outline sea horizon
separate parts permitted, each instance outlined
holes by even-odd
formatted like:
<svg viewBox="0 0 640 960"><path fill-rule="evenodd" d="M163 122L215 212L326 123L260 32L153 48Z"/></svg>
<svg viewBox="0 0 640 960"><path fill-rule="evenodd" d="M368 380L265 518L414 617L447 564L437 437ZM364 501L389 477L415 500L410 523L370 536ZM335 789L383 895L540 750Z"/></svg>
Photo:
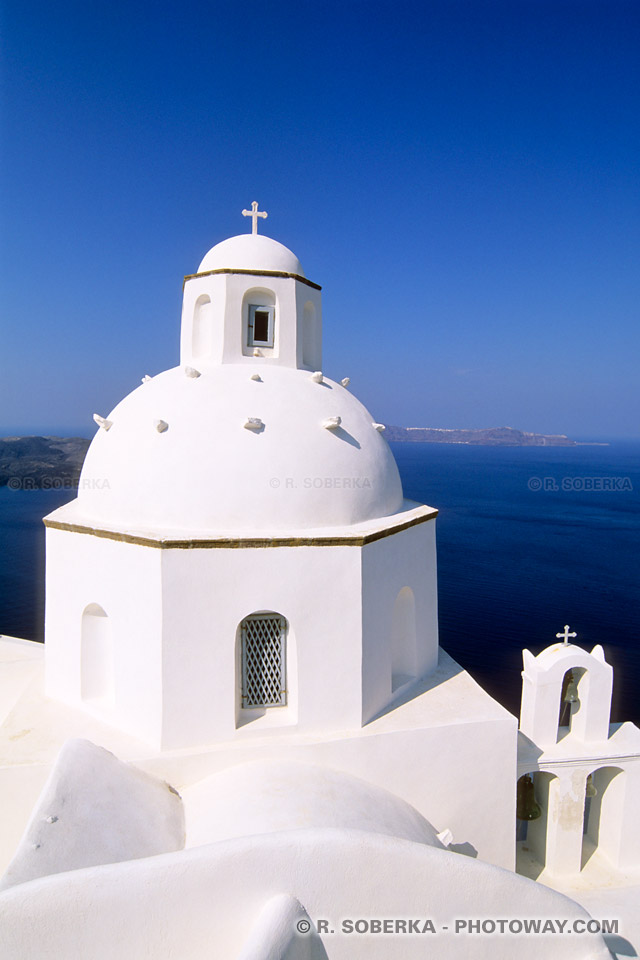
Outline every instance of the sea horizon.
<svg viewBox="0 0 640 960"><path fill-rule="evenodd" d="M96 426L90 418L88 423L83 426L48 426L12 427L0 426L0 439L10 437L25 437L34 436L63 438L80 437L87 439L92 439L96 432ZM622 443L640 443L640 435L616 435L593 433L573 434L562 431L554 434L541 430L527 430L519 426L514 428L509 425L509 429L515 429L546 436L565 436L579 445ZM493 425L480 428L463 426L447 427L431 424L416 425L412 423L407 425L403 424L394 424L405 429L480 430L502 428L506 425ZM447 444L451 441L424 441L428 443ZM489 446L494 444L478 444ZM396 443L405 441L392 441Z"/></svg>

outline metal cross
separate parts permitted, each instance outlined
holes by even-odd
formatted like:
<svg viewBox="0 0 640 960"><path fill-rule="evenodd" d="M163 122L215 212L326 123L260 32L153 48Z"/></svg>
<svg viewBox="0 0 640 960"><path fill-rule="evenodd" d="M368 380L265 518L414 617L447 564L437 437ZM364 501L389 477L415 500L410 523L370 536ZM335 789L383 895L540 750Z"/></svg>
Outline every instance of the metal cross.
<svg viewBox="0 0 640 960"><path fill-rule="evenodd" d="M257 225L257 219L258 217L267 219L268 214L265 212L261 212L257 209L259 205L257 201L253 201L251 205L251 210L244 209L242 212L242 216L248 216L252 217L252 234L258 234Z"/></svg>
<svg viewBox="0 0 640 960"><path fill-rule="evenodd" d="M564 645L568 645L569 638L575 638L578 634L575 632L569 632L570 628L569 625L565 625L563 633L557 633L556 636L559 639L563 639Z"/></svg>

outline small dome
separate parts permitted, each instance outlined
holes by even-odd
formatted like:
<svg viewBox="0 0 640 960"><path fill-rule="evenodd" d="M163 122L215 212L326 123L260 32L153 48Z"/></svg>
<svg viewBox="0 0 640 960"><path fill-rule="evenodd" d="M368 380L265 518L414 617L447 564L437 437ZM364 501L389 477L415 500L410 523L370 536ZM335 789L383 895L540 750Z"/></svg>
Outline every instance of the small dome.
<svg viewBox="0 0 640 960"><path fill-rule="evenodd" d="M205 778L182 792L186 819L186 847L198 846L231 838L299 829L355 829L399 838L443 849L434 827L412 806L400 797L380 787L352 775L313 764L268 760L242 763Z"/></svg>
<svg viewBox="0 0 640 960"><path fill-rule="evenodd" d="M300 262L293 252L279 242L261 234L243 234L222 241L209 250L198 267L198 274L219 269L269 271L283 272L305 277Z"/></svg>
<svg viewBox="0 0 640 960"><path fill-rule="evenodd" d="M191 379L183 367L165 371L137 388L110 413L111 428L98 430L87 453L78 492L78 507L88 521L164 530L168 528L193 531L272 531L349 525L396 514L403 502L401 482L395 461L386 441L375 428L371 414L347 389L325 378L322 383L314 382L308 370L224 363ZM259 369L259 381L250 376Z"/></svg>

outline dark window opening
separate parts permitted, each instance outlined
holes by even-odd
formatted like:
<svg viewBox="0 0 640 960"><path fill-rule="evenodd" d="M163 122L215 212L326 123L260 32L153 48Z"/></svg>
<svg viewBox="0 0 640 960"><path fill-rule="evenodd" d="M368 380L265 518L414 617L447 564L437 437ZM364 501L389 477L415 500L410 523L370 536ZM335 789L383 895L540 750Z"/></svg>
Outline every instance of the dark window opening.
<svg viewBox="0 0 640 960"><path fill-rule="evenodd" d="M269 339L269 313L265 311L256 311L254 317L254 342L262 342L267 343Z"/></svg>

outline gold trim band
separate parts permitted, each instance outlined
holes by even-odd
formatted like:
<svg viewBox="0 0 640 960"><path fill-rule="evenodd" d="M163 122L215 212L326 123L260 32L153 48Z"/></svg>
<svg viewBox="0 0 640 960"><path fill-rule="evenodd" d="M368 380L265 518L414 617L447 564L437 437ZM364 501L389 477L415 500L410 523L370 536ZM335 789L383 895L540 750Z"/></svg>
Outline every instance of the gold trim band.
<svg viewBox="0 0 640 960"><path fill-rule="evenodd" d="M191 279L220 274L233 274L263 276L285 278L291 278L309 286L317 290L322 290L321 286L299 275L278 271L266 271L243 269L220 268L191 275L184 276L183 289L187 281Z"/></svg>
<svg viewBox="0 0 640 960"><path fill-rule="evenodd" d="M233 549L287 547L301 547L363 546L435 518L439 512L433 508L430 512L381 530L359 536L331 537L242 538L219 538L208 540L188 539L160 540L54 520L45 518L43 522L48 528L89 535L110 540L162 549Z"/></svg>

